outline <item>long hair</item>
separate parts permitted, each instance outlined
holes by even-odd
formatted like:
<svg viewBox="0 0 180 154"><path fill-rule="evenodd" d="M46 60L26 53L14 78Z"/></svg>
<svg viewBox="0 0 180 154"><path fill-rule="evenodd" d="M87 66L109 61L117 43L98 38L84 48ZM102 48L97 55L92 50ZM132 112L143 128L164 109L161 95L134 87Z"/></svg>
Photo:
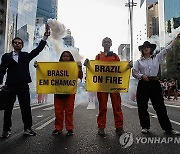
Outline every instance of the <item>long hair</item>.
<svg viewBox="0 0 180 154"><path fill-rule="evenodd" d="M62 58L64 54L64 53L68 53L70 57L70 60L68 61L75 61L73 55L72 56L71 52L67 51L63 51L63 52L60 57L59 61L63 61Z"/></svg>

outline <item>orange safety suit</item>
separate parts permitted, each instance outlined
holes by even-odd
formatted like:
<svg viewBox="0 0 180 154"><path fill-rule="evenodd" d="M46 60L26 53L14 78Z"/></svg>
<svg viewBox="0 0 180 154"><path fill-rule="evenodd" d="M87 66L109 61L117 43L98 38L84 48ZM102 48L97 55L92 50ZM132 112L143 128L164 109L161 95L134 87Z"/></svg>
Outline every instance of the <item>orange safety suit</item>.
<svg viewBox="0 0 180 154"><path fill-rule="evenodd" d="M65 117L65 125L67 130L73 130L74 128L73 121L74 105L75 98L75 94L59 94L57 95L58 94L54 95L54 99L55 115L55 129L62 131L63 129L64 119L64 115ZM78 78L82 79L83 75L81 68L79 71Z"/></svg>
<svg viewBox="0 0 180 154"><path fill-rule="evenodd" d="M113 112L114 116L115 128L123 128L123 116L121 106L121 97L119 93L110 93L110 94L112 104ZM106 126L106 119L107 107L108 95L109 93L105 92L97 92L97 96L99 103L99 113L97 119L98 128L105 128ZM102 52L96 56L96 60L107 61L120 61L119 57L114 53L111 53L111 55L106 56L104 52Z"/></svg>

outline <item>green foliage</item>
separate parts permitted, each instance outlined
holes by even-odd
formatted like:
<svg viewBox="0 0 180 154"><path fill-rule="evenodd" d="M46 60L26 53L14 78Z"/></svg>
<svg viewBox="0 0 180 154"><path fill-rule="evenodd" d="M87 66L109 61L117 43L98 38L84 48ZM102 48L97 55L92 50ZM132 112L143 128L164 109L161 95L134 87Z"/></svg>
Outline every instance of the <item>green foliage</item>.
<svg viewBox="0 0 180 154"><path fill-rule="evenodd" d="M180 69L178 67L178 62L180 62L180 41L178 41L174 47L173 46L172 51L169 52L166 57L166 62L165 66L162 67L165 68L166 66L167 72L163 73L162 76L163 77L169 78L170 79L175 77L178 81L178 85L180 85Z"/></svg>

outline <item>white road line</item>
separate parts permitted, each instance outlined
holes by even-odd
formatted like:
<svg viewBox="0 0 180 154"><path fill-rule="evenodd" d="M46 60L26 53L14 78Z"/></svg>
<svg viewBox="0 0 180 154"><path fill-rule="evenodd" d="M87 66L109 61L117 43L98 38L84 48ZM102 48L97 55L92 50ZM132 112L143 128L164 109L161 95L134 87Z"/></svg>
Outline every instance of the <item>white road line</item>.
<svg viewBox="0 0 180 154"><path fill-rule="evenodd" d="M180 126L180 122L176 122L176 121L170 119L171 122L175 124ZM151 114L153 118L157 118L157 115L153 113L149 112L150 116Z"/></svg>
<svg viewBox="0 0 180 154"><path fill-rule="evenodd" d="M43 124L35 129L35 130L39 130L43 128L55 120L55 117L53 117L53 118Z"/></svg>
<svg viewBox="0 0 180 154"><path fill-rule="evenodd" d="M165 104L166 106L171 107L180 108L180 106L175 105Z"/></svg>
<svg viewBox="0 0 180 154"><path fill-rule="evenodd" d="M95 102L89 102L87 108L88 109L95 109Z"/></svg>
<svg viewBox="0 0 180 154"><path fill-rule="evenodd" d="M173 105L167 104L165 104L165 106L177 108L180 108L180 106ZM150 104L148 104L148 106L153 108L154 107Z"/></svg>
<svg viewBox="0 0 180 154"><path fill-rule="evenodd" d="M124 106L130 108L138 108L135 106L123 103L121 104Z"/></svg>
<svg viewBox="0 0 180 154"><path fill-rule="evenodd" d="M31 107L32 111L34 109L41 108L42 107L52 105L50 104L46 104L40 105L34 104L36 105L32 105ZM14 110L21 108L19 106L12 109L16 109Z"/></svg>
<svg viewBox="0 0 180 154"><path fill-rule="evenodd" d="M54 106L49 107L42 110L46 111L53 110L54 108Z"/></svg>

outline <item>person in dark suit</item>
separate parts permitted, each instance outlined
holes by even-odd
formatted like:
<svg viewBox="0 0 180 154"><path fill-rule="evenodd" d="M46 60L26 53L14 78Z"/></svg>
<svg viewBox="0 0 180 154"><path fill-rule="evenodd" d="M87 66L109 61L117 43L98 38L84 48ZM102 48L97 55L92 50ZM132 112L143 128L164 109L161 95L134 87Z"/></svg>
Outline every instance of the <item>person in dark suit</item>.
<svg viewBox="0 0 180 154"><path fill-rule="evenodd" d="M0 67L0 83L2 86L4 76L7 72L7 75L5 84L7 87L9 91L9 98L8 96L7 106L4 112L4 120L2 137L5 138L9 137L11 133L11 128L12 124L11 119L13 107L16 100L16 95L18 98L22 116L22 120L24 124L24 134L27 135L31 136L35 136L36 134L32 129L32 119L30 103L30 98L29 87L28 83L32 82L31 79L29 68L29 64L31 60L35 57L42 51L46 44L47 39L50 34L46 31L43 38L40 42L38 46L33 50L30 53L21 51L23 47L23 41L21 38L17 37L12 40L12 45L14 49L13 51L9 53L5 53L2 57Z"/></svg>

